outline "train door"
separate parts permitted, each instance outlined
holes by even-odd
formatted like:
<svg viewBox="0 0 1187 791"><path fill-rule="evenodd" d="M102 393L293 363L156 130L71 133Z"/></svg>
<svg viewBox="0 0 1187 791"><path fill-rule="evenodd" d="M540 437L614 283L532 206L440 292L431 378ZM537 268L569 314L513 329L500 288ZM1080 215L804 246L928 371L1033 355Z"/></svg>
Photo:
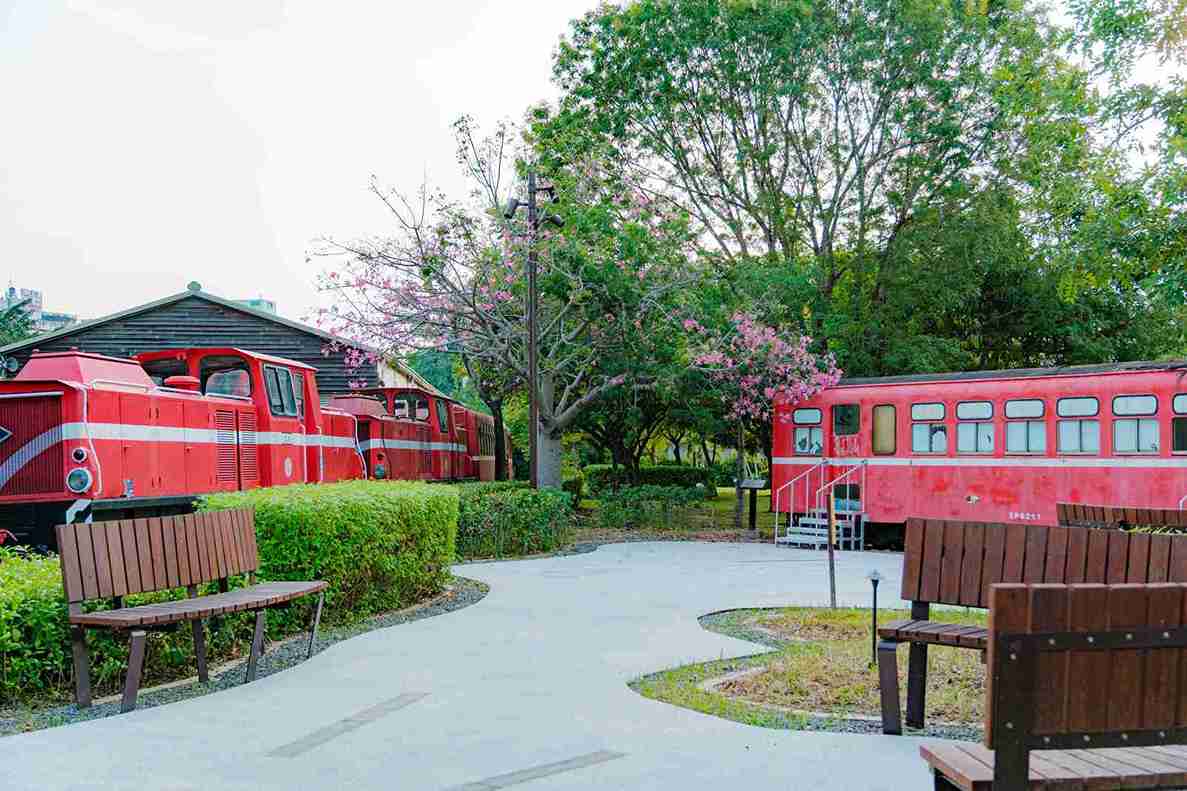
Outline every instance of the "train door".
<svg viewBox="0 0 1187 791"><path fill-rule="evenodd" d="M160 492L160 482L158 476L158 443L152 440L154 418L148 395L139 393L121 393L119 397L123 467L124 471L120 489L123 496L154 496Z"/></svg>
<svg viewBox="0 0 1187 791"><path fill-rule="evenodd" d="M288 368L270 364L262 364L262 371L269 416L267 428L267 469L270 474L272 486L301 482L306 479L306 465L304 455L305 435L305 423L298 406L293 374Z"/></svg>
<svg viewBox="0 0 1187 791"><path fill-rule="evenodd" d="M184 452L186 461L185 470L187 492L201 492L215 490L216 486L214 472L216 464L215 445L206 439L213 426L210 406L206 401L186 401L183 406L183 423L185 427L185 437Z"/></svg>
<svg viewBox="0 0 1187 791"><path fill-rule="evenodd" d="M162 490L166 493L175 494L186 492L187 482L186 478L187 458L183 402L178 400L158 398L155 417L157 426L158 448L158 473Z"/></svg>
<svg viewBox="0 0 1187 791"><path fill-rule="evenodd" d="M450 405L453 424L452 440L453 444L453 470L456 477L467 479L476 477L474 472L470 454L469 439L471 428L468 421L469 411L459 405Z"/></svg>
<svg viewBox="0 0 1187 791"><path fill-rule="evenodd" d="M431 423L430 427L432 435L433 477L438 480L450 480L454 475L452 463L453 459L453 441L450 415L445 400L438 398L433 400L433 413L430 419Z"/></svg>

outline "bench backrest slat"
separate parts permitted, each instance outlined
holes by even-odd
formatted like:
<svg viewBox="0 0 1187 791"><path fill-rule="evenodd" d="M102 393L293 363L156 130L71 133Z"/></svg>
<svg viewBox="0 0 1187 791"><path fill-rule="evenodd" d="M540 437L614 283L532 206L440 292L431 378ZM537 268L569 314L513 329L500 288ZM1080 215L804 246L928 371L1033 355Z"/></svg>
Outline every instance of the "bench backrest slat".
<svg viewBox="0 0 1187 791"><path fill-rule="evenodd" d="M1187 527L1187 513L1180 509L1144 508L1065 503L1057 503L1057 517L1060 525L1103 528L1132 527L1165 527L1180 528Z"/></svg>
<svg viewBox="0 0 1187 791"><path fill-rule="evenodd" d="M249 508L224 511L68 525L60 525L56 528L65 594L69 603L164 590L206 583L257 570L259 565L254 530L254 514Z"/></svg>
<svg viewBox="0 0 1187 791"><path fill-rule="evenodd" d="M1168 731L1185 724L1187 715L1187 636L1171 631L1187 624L1187 584L1155 583L1150 584L996 585L991 590L985 744L998 751L1024 744L1027 749L1053 749L1071 746L1098 747L1178 742ZM1125 648L1126 639L1151 640L1140 648ZM1092 645L1075 633L1094 632ZM1027 642L1026 635L1044 635Z"/></svg>
<svg viewBox="0 0 1187 791"><path fill-rule="evenodd" d="M1115 584L1159 582L1187 582L1187 536L1154 535L1116 530L1093 530L1077 527L979 523L910 519L906 528L901 595L905 600L987 608L989 587L998 583L1094 583Z"/></svg>

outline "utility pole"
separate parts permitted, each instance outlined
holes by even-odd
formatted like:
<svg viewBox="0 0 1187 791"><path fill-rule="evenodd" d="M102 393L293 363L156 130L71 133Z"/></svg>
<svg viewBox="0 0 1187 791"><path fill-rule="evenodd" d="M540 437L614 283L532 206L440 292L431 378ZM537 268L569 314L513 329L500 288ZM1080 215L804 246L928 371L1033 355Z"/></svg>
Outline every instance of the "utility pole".
<svg viewBox="0 0 1187 791"><path fill-rule="evenodd" d="M534 489L539 489L539 414L538 391L539 382L538 369L537 317L537 257L536 244L539 227L537 196L537 183L535 170L528 170L528 210L529 240L527 257L528 279L528 302L527 309L528 339L528 366L530 407L529 411L530 431L530 486Z"/></svg>
<svg viewBox="0 0 1187 791"><path fill-rule="evenodd" d="M529 417L529 463L531 488L539 488L539 432L540 428L538 394L539 384L537 320L538 306L537 277L538 264L537 239L541 222L547 222L558 228L563 227L563 219L556 215L546 213L542 215L539 210L538 193L545 192L555 202L555 189L550 185L539 185L534 168L529 168L527 176L527 215L529 231L527 259L528 289L527 309ZM511 220L520 206L518 198L512 197L503 216Z"/></svg>

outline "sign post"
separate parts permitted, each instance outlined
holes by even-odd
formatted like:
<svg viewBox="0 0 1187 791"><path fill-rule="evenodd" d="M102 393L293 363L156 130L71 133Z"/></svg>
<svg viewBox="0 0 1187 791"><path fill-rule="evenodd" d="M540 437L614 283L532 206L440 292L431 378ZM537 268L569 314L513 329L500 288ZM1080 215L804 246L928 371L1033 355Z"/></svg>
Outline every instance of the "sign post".
<svg viewBox="0 0 1187 791"><path fill-rule="evenodd" d="M827 544L830 597L830 607L835 610L837 606L836 594L835 565L834 545L836 536L836 521L835 486L829 489L828 500L828 529Z"/></svg>

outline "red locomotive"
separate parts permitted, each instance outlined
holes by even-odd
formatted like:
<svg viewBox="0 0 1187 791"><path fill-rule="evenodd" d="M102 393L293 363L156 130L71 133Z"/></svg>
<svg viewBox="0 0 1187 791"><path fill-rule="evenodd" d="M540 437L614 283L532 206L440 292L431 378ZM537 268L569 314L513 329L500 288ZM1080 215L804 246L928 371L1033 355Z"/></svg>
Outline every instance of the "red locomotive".
<svg viewBox="0 0 1187 791"><path fill-rule="evenodd" d="M354 415L358 421L359 446L365 459L369 477L423 480L495 480L495 423L491 416L471 410L451 399L416 388L404 387L361 389L332 399L332 405ZM507 470L511 469L510 441L504 433Z"/></svg>
<svg viewBox="0 0 1187 791"><path fill-rule="evenodd" d="M353 394L322 405L313 369L302 363L233 348L204 348L145 353L127 360L76 351L34 354L15 379L0 382L0 526L25 543L48 545L54 523L188 511L199 494L305 482L326 482L367 477L430 480L494 477L484 449L493 446L493 421L444 399L410 388L391 390L386 405L372 393Z"/></svg>
<svg viewBox="0 0 1187 791"><path fill-rule="evenodd" d="M817 518L828 494L835 492L843 510L856 512L872 523L902 523L909 517L1057 525L1056 502L1179 508L1187 499L1187 363L1128 363L1124 364L844 380L808 402L777 405L773 436L772 506L777 512Z"/></svg>

